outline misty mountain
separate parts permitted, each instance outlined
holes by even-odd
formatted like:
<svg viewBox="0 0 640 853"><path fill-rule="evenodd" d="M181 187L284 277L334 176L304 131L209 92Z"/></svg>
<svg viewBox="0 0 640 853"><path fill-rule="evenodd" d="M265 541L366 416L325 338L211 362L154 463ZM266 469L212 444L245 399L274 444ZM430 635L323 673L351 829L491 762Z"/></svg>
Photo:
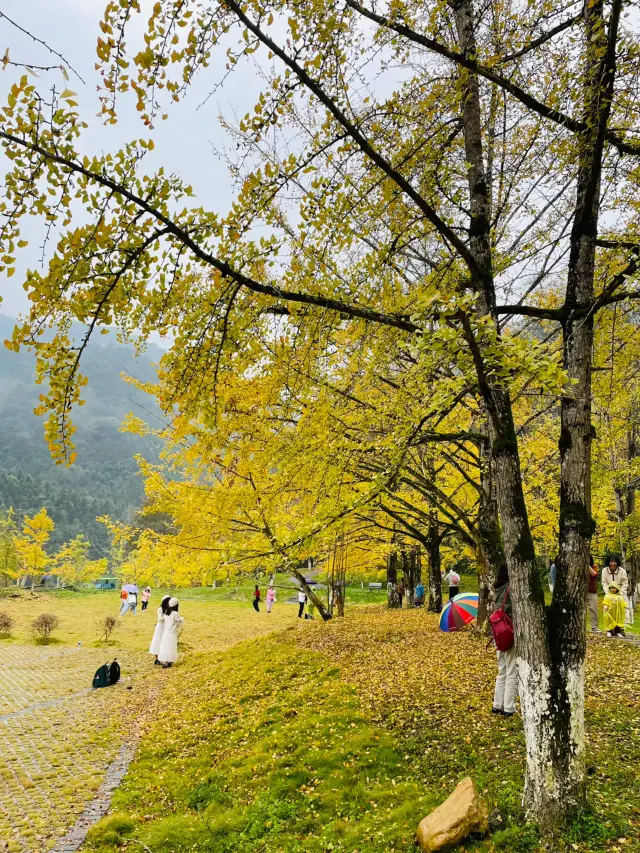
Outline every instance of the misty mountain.
<svg viewBox="0 0 640 853"><path fill-rule="evenodd" d="M162 349L152 346L138 359L131 347L117 343L112 336L96 336L83 355L81 371L90 381L82 394L87 403L73 413L73 421L77 428L74 440L79 457L72 467L54 465L43 437L44 419L33 414L42 387L35 384L35 357L27 352L11 353L1 343L12 334L14 319L0 315L0 510L13 506L19 518L45 506L57 526L50 539L50 551L82 531L93 544L92 557L106 556L109 540L105 527L96 521L97 516L106 514L125 521L142 505L143 487L133 455L141 454L150 459L157 457L158 445L154 439L119 432L120 424L130 411L153 424L159 414L154 399L121 380L122 372L147 382L155 379L154 365L162 355Z"/></svg>

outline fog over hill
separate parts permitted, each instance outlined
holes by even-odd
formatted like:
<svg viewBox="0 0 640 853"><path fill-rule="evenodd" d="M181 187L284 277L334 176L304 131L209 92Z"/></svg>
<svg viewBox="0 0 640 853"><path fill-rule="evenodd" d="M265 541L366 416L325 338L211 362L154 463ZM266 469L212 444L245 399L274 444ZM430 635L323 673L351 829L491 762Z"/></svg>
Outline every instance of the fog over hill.
<svg viewBox="0 0 640 853"><path fill-rule="evenodd" d="M131 347L116 342L113 336L97 336L83 356L81 372L88 377L89 383L83 394L87 404L74 412L73 419L77 429L74 438L78 454L77 462L69 468L53 464L43 436L44 419L32 413L43 388L35 384L35 357L27 352L11 353L1 343L12 334L14 319L0 314L0 511L12 506L20 517L46 506L57 527L50 540L52 550L82 531L93 544L93 557L105 556L109 540L105 527L96 521L96 516L108 514L117 519L127 519L141 504L144 490L132 455L140 453L151 459L157 454L157 443L152 439L120 432L119 428L127 413L133 412L152 423L158 413L152 398L121 380L122 372L147 382L155 378L154 365L162 355L162 350L152 345L140 359L136 357Z"/></svg>

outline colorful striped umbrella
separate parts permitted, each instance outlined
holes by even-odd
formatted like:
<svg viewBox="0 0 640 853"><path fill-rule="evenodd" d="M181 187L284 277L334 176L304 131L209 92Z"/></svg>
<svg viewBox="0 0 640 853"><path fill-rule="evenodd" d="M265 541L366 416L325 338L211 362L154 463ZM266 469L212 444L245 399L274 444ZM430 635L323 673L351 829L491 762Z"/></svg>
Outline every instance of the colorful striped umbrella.
<svg viewBox="0 0 640 853"><path fill-rule="evenodd" d="M461 629L475 619L477 615L478 605L478 593L461 593L447 603L442 612L440 622L440 629L445 632L449 632Z"/></svg>

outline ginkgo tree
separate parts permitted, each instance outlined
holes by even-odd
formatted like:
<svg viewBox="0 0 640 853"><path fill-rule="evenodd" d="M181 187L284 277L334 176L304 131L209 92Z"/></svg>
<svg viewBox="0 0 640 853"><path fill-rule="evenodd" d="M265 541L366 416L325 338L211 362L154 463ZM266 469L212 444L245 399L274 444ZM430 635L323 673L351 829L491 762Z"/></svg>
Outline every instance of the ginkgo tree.
<svg viewBox="0 0 640 853"><path fill-rule="evenodd" d="M26 214L42 218L48 269L28 272L24 283L33 307L7 346L35 348L48 439L58 460L73 458L73 429L68 416L82 394L81 356L94 330L114 324L124 333L171 332L173 345L163 364L161 404L196 419L215 394L221 370L251 350L256 331L273 313L287 316L301 343L337 327L351 329L352 343L369 323L396 331L413 351L426 350L456 365L425 387L419 424L462 405L469 390L481 402L506 562L510 572L527 760L524 801L527 813L549 831L579 811L585 799L584 685L586 568L594 523L591 511L592 373L594 319L602 308L637 298L638 248L638 38L620 0L585 0L579 16L559 2L475 5L474 0L454 0L447 4L408 0L373 6L359 1L234 2L155 2L140 49L129 47L139 0L122 0L107 5L96 50L104 76L103 116L117 122L118 99L131 89L147 129L222 55L231 74L240 63L258 61L266 82L254 110L229 131L238 143L238 193L228 213L196 206L193 191L169 168L145 175L144 159L153 141L139 140L100 157L82 153L84 124L73 91L45 94L26 76L13 85L0 119L0 138L10 162L1 209L2 266L11 276ZM556 396L559 409L558 579L550 608L545 605L525 496L511 384L524 379L536 391ZM542 320L558 329L555 346L511 330L522 316ZM85 339L75 342L68 336L72 319L87 324ZM43 334L49 325L59 330L52 339Z"/></svg>
<svg viewBox="0 0 640 853"><path fill-rule="evenodd" d="M0 575L5 583L14 580L19 576L18 561L18 552L16 546L16 541L18 534L18 530L13 509L10 507L8 511L0 513Z"/></svg>
<svg viewBox="0 0 640 853"><path fill-rule="evenodd" d="M65 583L75 585L97 579L106 572L108 564L107 557L96 560L90 560L88 555L92 545L83 534L79 534L68 542L63 544L55 556L53 563L53 570Z"/></svg>
<svg viewBox="0 0 640 853"><path fill-rule="evenodd" d="M52 562L46 548L51 533L55 528L55 524L48 514L44 507L32 516L25 515L22 524L22 534L15 539L15 545L18 557L18 577L31 576L33 582L36 577L45 573Z"/></svg>

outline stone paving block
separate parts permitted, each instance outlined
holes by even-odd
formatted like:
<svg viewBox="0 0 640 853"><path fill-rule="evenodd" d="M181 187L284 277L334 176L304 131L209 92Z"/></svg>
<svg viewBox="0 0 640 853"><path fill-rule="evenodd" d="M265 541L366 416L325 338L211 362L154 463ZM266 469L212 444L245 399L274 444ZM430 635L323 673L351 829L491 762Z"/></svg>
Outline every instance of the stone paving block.
<svg viewBox="0 0 640 853"><path fill-rule="evenodd" d="M89 818L95 810L99 817L106 810L112 787L118 784L131 757L130 726L144 704L148 689L148 657L139 653L118 653L125 681L115 687L94 691L90 687L94 671L110 656L100 649L33 646L5 646L0 664L0 840L19 847L20 853L42 853L53 848L59 853L77 849L90 825Z"/></svg>

